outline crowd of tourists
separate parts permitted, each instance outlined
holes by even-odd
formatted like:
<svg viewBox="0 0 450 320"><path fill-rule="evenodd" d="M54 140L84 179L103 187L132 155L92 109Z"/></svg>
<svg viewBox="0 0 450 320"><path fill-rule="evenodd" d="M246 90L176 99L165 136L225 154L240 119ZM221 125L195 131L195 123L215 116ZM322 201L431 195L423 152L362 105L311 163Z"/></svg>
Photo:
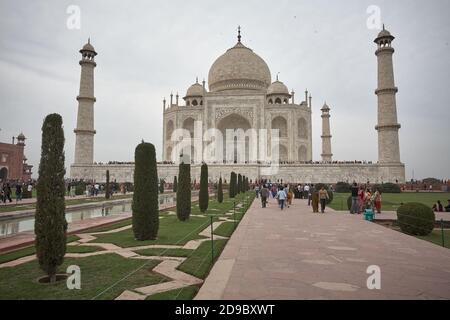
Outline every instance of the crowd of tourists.
<svg viewBox="0 0 450 320"><path fill-rule="evenodd" d="M308 206L312 205L312 200L314 189L314 184L299 184L295 185L279 183L274 183L263 181L265 182L257 183L254 186L257 198L261 198L262 209L268 207L271 202L275 202L278 207L282 210L291 206L295 198L300 199L308 199ZM320 206L321 213L325 213L326 204L329 198L328 192L323 185L317 193Z"/></svg>
<svg viewBox="0 0 450 320"><path fill-rule="evenodd" d="M381 193L379 189L375 189L374 192L368 187L365 185L358 185L355 181L351 188L351 192L352 200L350 212L352 214L361 214L364 209L371 208L375 208L377 213L381 213Z"/></svg>

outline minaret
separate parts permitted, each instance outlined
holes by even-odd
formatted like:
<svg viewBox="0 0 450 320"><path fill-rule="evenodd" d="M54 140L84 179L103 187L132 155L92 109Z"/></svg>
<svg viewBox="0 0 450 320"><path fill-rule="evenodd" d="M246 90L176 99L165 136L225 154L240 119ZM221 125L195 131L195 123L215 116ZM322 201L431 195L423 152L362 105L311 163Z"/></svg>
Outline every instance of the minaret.
<svg viewBox="0 0 450 320"><path fill-rule="evenodd" d="M94 96L94 69L96 65L94 58L97 54L89 39L80 51L82 58L79 63L81 66L80 91L77 97L78 104L77 126L74 131L76 135L75 152L74 164L93 164L94 136L96 132L94 129L94 104L96 100Z"/></svg>
<svg viewBox="0 0 450 320"><path fill-rule="evenodd" d="M328 105L325 103L321 110L322 112L322 137L321 135L322 141L322 152L321 156L323 162L331 162L333 154L331 152L331 142L330 121L330 112L329 114L330 109Z"/></svg>
<svg viewBox="0 0 450 320"><path fill-rule="evenodd" d="M375 53L378 59L378 89L374 92L378 97L378 123L375 128L378 132L378 159L379 163L400 163L399 140L398 132L400 125L397 120L396 99L396 94L398 90L394 82L393 62L392 58L394 50L390 45L395 38L385 29L383 24L383 29L378 35L374 42L377 43L378 47Z"/></svg>

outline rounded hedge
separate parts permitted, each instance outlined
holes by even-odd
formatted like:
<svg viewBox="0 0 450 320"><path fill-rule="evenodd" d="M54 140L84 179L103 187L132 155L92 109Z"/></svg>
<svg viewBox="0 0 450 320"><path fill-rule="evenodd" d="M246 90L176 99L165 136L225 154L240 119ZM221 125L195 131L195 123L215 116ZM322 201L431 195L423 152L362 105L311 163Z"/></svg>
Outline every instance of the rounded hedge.
<svg viewBox="0 0 450 320"><path fill-rule="evenodd" d="M338 182L336 185L335 192L340 193L347 193L351 191L351 185L349 183L345 182Z"/></svg>
<svg viewBox="0 0 450 320"><path fill-rule="evenodd" d="M412 235L416 235L423 236L429 235L432 231L434 227L435 223L435 214L432 209L425 205L421 203L408 203L399 207L397 211L397 220L402 232Z"/></svg>
<svg viewBox="0 0 450 320"><path fill-rule="evenodd" d="M375 184L372 189L373 189L374 192L377 188L381 193L401 193L401 189L399 185L392 183L384 183L382 184Z"/></svg>

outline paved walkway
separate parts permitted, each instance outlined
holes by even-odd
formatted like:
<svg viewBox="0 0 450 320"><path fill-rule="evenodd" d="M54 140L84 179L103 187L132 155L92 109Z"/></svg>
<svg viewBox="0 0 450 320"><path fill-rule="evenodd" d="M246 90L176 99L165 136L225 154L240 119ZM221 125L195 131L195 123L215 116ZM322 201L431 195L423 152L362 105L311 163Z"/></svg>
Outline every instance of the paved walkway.
<svg viewBox="0 0 450 320"><path fill-rule="evenodd" d="M364 220L360 216L333 212L329 209L327 214L314 214L303 200L295 200L294 205L281 212L273 201L268 209L261 209L257 198L251 208L244 217L197 295L195 299L442 299L450 299L450 250ZM378 265L381 270L381 290L369 290L366 283L369 276L366 272L370 265Z"/></svg>

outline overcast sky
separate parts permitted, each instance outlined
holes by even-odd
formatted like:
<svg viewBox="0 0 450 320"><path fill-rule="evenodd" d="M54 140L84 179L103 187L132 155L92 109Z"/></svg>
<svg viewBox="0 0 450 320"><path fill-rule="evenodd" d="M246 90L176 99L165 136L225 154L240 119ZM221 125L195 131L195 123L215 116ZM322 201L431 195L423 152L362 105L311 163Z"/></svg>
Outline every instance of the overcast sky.
<svg viewBox="0 0 450 320"><path fill-rule="evenodd" d="M306 87L313 95L313 158L320 161L321 145L321 128L320 109L325 100L331 108L332 149L335 160L377 160L376 109L376 63L374 39L379 31L367 28L368 6L375 5L381 9L381 19L396 38L394 60L395 81L399 89L397 96L398 119L402 126L400 133L401 159L406 165L407 179L433 177L450 178L449 122L450 118L450 24L448 20L450 1L373 1L350 0L346 1L195 1L113 1L109 0L61 1L0 0L0 141L8 142L22 131L27 137L26 154L36 173L40 155L41 125L46 114L56 112L63 116L66 141L66 167L73 163L77 105L80 71L78 50L86 43L88 36L98 53L95 74L95 130L95 161L132 161L134 148L142 139L154 143L160 159L162 140L162 98L178 91L182 97L196 76L207 79L209 68L217 57L236 43L236 27L242 25L242 42L251 48L267 62L273 77L280 71L280 80L297 92L297 103L303 96ZM81 29L67 28L68 10L69 5L78 5L81 11Z"/></svg>

